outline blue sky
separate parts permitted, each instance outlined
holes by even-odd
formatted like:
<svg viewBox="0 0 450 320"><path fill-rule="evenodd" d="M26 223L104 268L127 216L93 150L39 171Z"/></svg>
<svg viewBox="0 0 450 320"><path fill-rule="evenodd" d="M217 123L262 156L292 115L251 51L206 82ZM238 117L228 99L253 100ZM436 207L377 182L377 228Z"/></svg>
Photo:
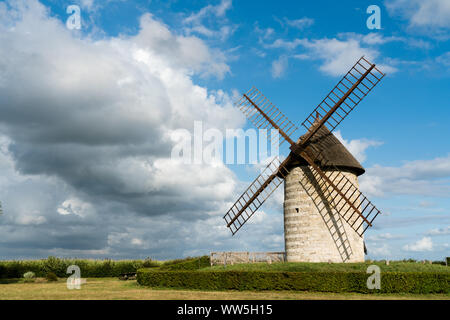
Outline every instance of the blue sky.
<svg viewBox="0 0 450 320"><path fill-rule="evenodd" d="M388 74L338 128L338 135L368 170L360 180L361 188L384 213L365 237L370 257L394 259L413 258L439 260L449 255L450 225L450 107L450 7L447 0L414 1L230 1L98 1L94 0L68 1L47 0L17 9L9 2L3 2L2 29L21 22L24 29L38 22L30 18L13 17L12 12L35 14L50 34L47 38L30 28L29 43L9 29L8 37L2 38L5 50L10 45L20 54L21 45L30 56L52 56L53 63L68 56L64 69L103 54L107 62L120 57L141 81L141 89L122 93L135 97L144 91L150 102L168 92L168 100L175 101L183 91L165 78L169 71L187 83L180 87L192 93L197 86L204 89L216 99L212 106L208 99L194 100L185 110L193 112L183 122L169 118L164 112L171 107L148 108L171 123L167 128L191 127L194 120L201 120L216 126L251 128L249 124L229 108L236 95L256 86L298 126L327 94L357 59L364 54ZM216 219L255 176L255 171L247 166L231 166L216 173L224 182L217 177L208 183L224 183L225 189L193 199L171 198L168 203L158 196L164 192L178 194L169 180L157 186L136 180L132 205L129 194L110 192L101 182L112 184L121 179L107 174L105 158L97 160L104 166L64 159L59 153L68 145L92 145L88 138L53 131L57 138L31 143L40 130L18 133L25 127L41 126L29 118L20 119L25 113L34 114L29 105L13 97L2 101L2 114L7 116L0 127L4 138L5 168L13 177L1 185L5 232L32 233L28 236L3 239L3 252L6 257L41 257L52 253L62 255L126 257L130 254L163 258L206 253L210 250L283 250L280 196L265 206L260 219L247 226L234 239L225 233L212 239L207 235L191 237L189 231L198 232L221 221ZM126 228L111 224L100 236L97 247L78 242L84 225L96 226L111 210L120 222L136 216L140 222ZM30 189L30 203L36 204L35 188L25 185L25 179L39 185L45 181L46 197L51 198L45 205L40 203L31 218L6 198L19 199L17 192ZM136 45L155 54L156 63L167 64L169 69L147 72L145 68L128 63L126 51ZM82 30L63 31L68 15L65 10L71 4L81 5ZM85 88L77 83L62 96L38 94L32 98L44 104L48 101L68 101L72 90L83 97ZM381 10L381 30L368 30L366 21L370 15L365 12L369 5L378 5ZM144 143L141 150L147 150L153 170L164 172L158 161L165 149L152 148ZM69 229L71 223L77 231L61 237L61 244L43 236L58 226ZM159 237L167 232L168 220L183 230L174 243ZM41 110L42 118L72 118L56 107ZM99 179L85 182L57 167L65 168L72 173L88 171ZM95 76L108 69L95 70L99 62L89 62L86 68L70 69L75 75L80 69ZM51 82L46 74L38 70L30 76L30 84ZM61 47L67 43L71 52L89 50L95 53L78 58ZM21 82L4 76L4 90L13 88ZM98 110L104 110L102 99L112 92L100 88ZM168 207L194 207L183 215L177 215ZM32 148L40 143L46 146L45 156ZM109 135L99 149L116 143ZM129 164L123 174L139 176L138 169L131 171ZM205 212L198 212L192 201L204 204ZM161 214L148 213L156 206L164 207ZM158 141L158 133L149 133L148 141ZM197 168L199 176L211 173L209 169ZM89 117L93 109L72 117ZM75 207L96 213L77 214ZM267 218L267 227L256 232L263 222L263 217ZM112 166L120 173L122 159ZM64 135L68 141L50 144ZM65 192L60 195L52 194L52 187ZM136 194L151 198L155 201L137 199ZM127 145L139 145L142 141L130 140ZM152 82L149 77L161 77L161 82ZM74 101L73 110L84 109ZM25 111L13 113L12 105ZM158 126L156 117L147 124ZM45 47L57 49L46 55ZM137 128L134 117L128 125ZM62 214L61 207L74 212ZM207 189L207 183L199 182L202 188ZM16 68L26 68L17 61ZM30 165L41 160L41 166ZM5 64L1 72L10 70ZM120 49L112 54L111 47ZM145 229L153 230L151 237ZM151 176L155 182L160 176Z"/></svg>

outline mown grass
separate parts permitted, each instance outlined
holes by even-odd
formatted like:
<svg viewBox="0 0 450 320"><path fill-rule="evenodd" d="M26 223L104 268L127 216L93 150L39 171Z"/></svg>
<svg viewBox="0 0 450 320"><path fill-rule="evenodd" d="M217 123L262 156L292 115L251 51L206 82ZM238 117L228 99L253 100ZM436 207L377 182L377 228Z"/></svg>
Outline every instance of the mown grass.
<svg viewBox="0 0 450 320"><path fill-rule="evenodd" d="M393 261L392 260L388 266L385 262L378 261L376 262L354 263L334 263L330 264L326 263L274 263L270 264L266 263L242 264L229 265L225 266L221 265L203 268L198 271L201 271L268 271L301 272L366 272L369 265L378 265L382 272L419 272L450 273L450 268L444 265L415 262Z"/></svg>
<svg viewBox="0 0 450 320"><path fill-rule="evenodd" d="M82 285L80 290L67 290L65 279L57 282L48 283L40 279L35 283L24 283L19 279L11 279L0 282L0 300L109 300L237 300L307 300L330 299L337 300L341 299L350 300L374 300L395 299L406 300L429 299L450 300L450 296L443 294L429 294L423 295L401 294L363 294L347 293L341 294L329 293L279 291L254 292L250 291L243 292L235 291L210 291L188 290L154 289L138 286L135 281L121 281L115 278L88 278L86 284Z"/></svg>

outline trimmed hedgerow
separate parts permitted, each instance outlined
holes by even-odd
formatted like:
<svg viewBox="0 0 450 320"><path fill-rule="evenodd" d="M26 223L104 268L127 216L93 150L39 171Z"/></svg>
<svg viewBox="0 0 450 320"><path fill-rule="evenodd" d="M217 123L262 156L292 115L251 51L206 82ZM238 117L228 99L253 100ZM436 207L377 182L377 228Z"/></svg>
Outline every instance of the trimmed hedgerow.
<svg viewBox="0 0 450 320"><path fill-rule="evenodd" d="M414 293L418 294L431 293L449 293L450 274L436 273L396 272L381 274L381 290L371 290L367 288L367 279L370 275L365 273L357 272L273 272L251 271L214 271L210 272L188 271L156 271L148 269L140 269L137 273L137 282L142 285L152 287L194 289L205 290L291 290L300 291L333 292L341 293L348 292L371 293L375 292L384 293Z"/></svg>
<svg viewBox="0 0 450 320"><path fill-rule="evenodd" d="M377 265L381 270L383 274L389 272L420 272L443 273L450 273L450 269L447 267L442 265L416 262L392 261L387 266L385 261L365 261L367 262L355 263L320 263L298 262L279 262L270 264L266 263L255 263L227 265L217 265L203 269L201 271L265 271L270 272L274 271L281 272L360 272L365 273L367 269L370 265Z"/></svg>

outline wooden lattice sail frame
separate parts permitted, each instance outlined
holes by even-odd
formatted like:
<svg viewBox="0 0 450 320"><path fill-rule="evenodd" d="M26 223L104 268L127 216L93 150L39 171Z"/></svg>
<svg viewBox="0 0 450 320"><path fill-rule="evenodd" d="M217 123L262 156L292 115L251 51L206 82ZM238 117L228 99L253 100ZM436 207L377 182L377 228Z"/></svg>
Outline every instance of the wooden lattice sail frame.
<svg viewBox="0 0 450 320"><path fill-rule="evenodd" d="M277 140L280 145L287 141L290 145L291 153L283 162L277 156L250 185L232 206L224 216L227 226L231 231L233 235L248 221L283 181L290 170L288 164L296 157L303 159L308 163L313 176L319 187L325 189L329 201L340 216L361 236L373 222L380 212L364 194L346 177L336 168L331 176L321 169L332 167L317 148L310 147L310 143L324 127L331 133L378 83L385 75L373 64L362 56L301 124L307 131L296 142L290 137L299 129L255 87L251 88L236 104L256 127L262 129L274 129L278 131L281 139L274 139L270 135L268 139L274 144Z"/></svg>

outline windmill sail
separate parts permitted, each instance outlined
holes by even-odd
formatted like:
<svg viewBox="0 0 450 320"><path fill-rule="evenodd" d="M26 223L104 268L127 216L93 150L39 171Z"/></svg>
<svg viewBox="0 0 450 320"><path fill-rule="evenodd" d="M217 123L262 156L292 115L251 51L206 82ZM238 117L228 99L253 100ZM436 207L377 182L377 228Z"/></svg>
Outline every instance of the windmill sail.
<svg viewBox="0 0 450 320"><path fill-rule="evenodd" d="M268 138L271 143L276 143L276 140L271 135L271 129L275 129L278 130L281 136L278 143L281 145L286 141L293 143L292 139L290 137L298 128L275 106L256 88L252 87L246 94L243 94L242 98L235 104L258 129L268 129Z"/></svg>
<svg viewBox="0 0 450 320"><path fill-rule="evenodd" d="M356 186L332 163L328 159L327 153L333 150L331 134L326 128L322 128L315 134L314 144L311 144L302 152L302 156L310 165L314 181L319 185L319 189L323 191L321 196L325 195L329 203L342 218L361 236L373 222L380 212ZM322 168L327 171L322 171Z"/></svg>
<svg viewBox="0 0 450 320"><path fill-rule="evenodd" d="M362 56L355 64L322 101L310 114L302 124L308 131L311 136L315 133L313 130L313 124L317 121L323 120L323 124L332 132L349 114L359 103L378 83L385 75L377 68Z"/></svg>
<svg viewBox="0 0 450 320"><path fill-rule="evenodd" d="M323 192L323 195L327 198L328 202L343 219L357 232L359 236L362 236L369 226L372 226L373 220L381 213L364 194L340 171L337 168L333 171L324 172L317 168L311 167L311 171L315 181Z"/></svg>
<svg viewBox="0 0 450 320"><path fill-rule="evenodd" d="M256 127L262 129L276 129L281 136L279 141L280 145L285 141L289 142L292 154L282 163L276 157L269 165L255 180L224 216L227 225L234 235L250 218L283 181L289 171L289 164L293 159L302 158L309 164L314 178L321 188L326 188L327 199L340 216L361 236L380 212L358 189L349 179L336 168L330 171L325 172L321 170L328 165L321 157L321 152L316 150L311 144L319 135L315 135L322 129L328 129L330 134L377 84L385 75L373 64L362 56L356 63L312 112L302 124L308 131L296 144L291 136L298 128L258 90L254 87L247 92L236 104ZM269 137L270 142L274 143L273 137Z"/></svg>
<svg viewBox="0 0 450 320"><path fill-rule="evenodd" d="M265 201L278 187L289 172L284 165L290 160L286 159L282 164L277 156L276 156L263 171L252 183L242 195L238 199L224 216L227 226L231 231L233 235L239 230L262 205Z"/></svg>

